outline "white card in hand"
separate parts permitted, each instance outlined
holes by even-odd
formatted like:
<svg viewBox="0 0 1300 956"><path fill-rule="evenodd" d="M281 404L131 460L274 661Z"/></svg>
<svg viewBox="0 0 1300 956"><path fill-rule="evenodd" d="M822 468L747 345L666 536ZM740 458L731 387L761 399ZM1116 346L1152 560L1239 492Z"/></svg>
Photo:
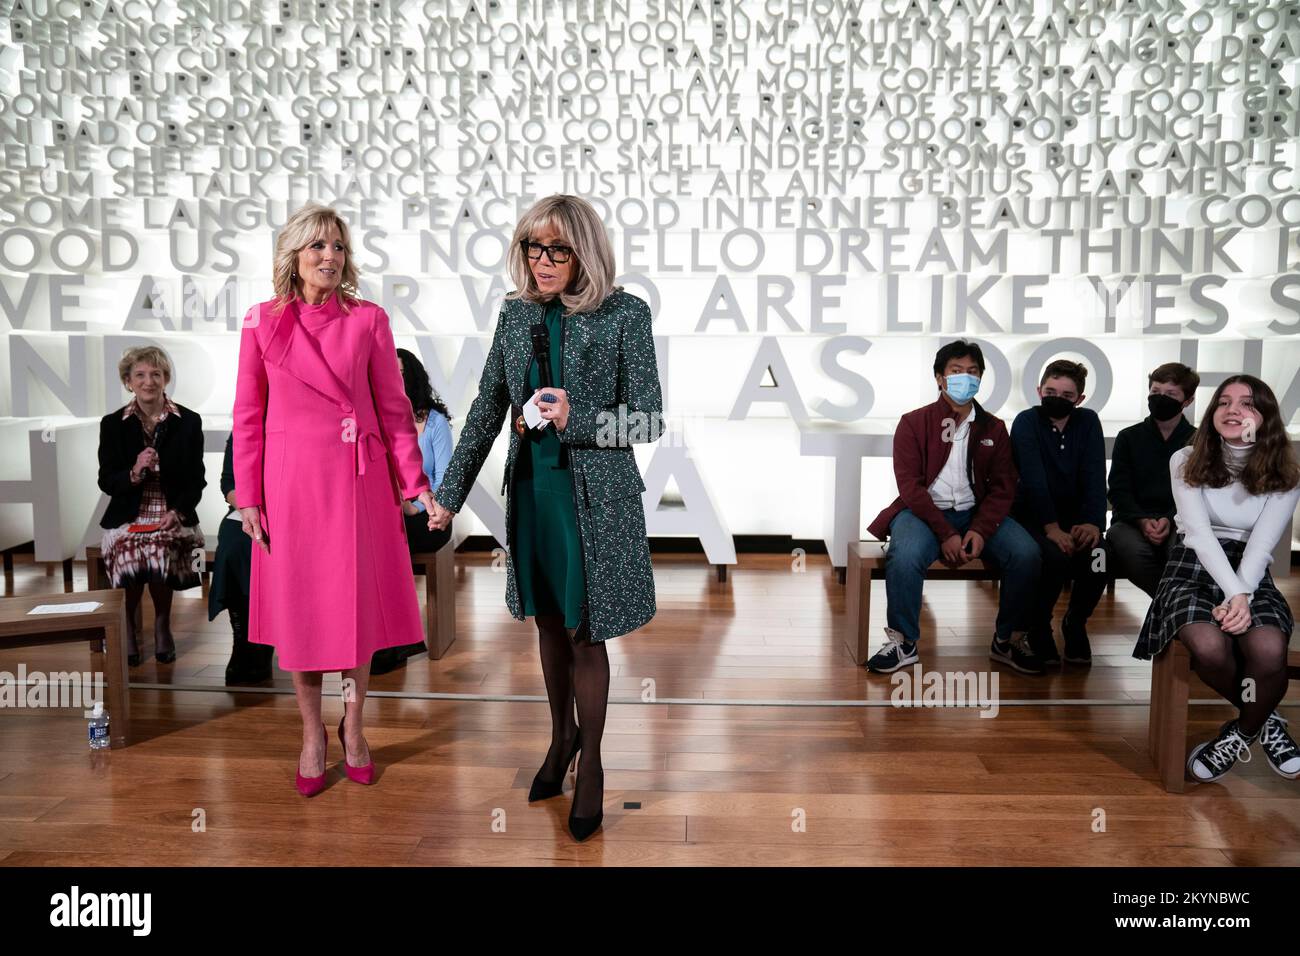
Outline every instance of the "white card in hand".
<svg viewBox="0 0 1300 956"><path fill-rule="evenodd" d="M549 420L542 418L539 407L533 399L528 400L522 407L523 416L528 427L533 428L543 428L549 425Z"/></svg>

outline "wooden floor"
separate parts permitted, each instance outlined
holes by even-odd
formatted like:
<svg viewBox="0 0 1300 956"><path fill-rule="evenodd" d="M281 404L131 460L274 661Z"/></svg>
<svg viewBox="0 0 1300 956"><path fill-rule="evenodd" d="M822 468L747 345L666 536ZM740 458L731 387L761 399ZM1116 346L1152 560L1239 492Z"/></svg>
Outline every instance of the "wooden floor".
<svg viewBox="0 0 1300 956"><path fill-rule="evenodd" d="M1001 711L991 720L972 709L900 709L888 705L894 685L855 666L838 634L845 592L822 557L797 573L786 556L745 556L722 584L699 556L655 556L659 613L646 629L611 642L612 700L603 749L606 778L605 827L585 845L574 844L564 828L570 795L528 806L525 795L550 738L533 626L512 621L504 607L504 577L482 555L461 556L457 574L458 638L441 662L414 657L405 669L372 681L367 737L380 769L376 786L364 789L343 779L334 739L328 790L308 801L293 790L300 727L287 673L267 693L221 689L230 636L225 616L208 623L205 599L176 597L177 663L146 663L132 672L135 743L123 751L88 753L81 712L0 708L0 864L658 864L1159 865L1300 864L1300 783L1275 776L1258 750L1223 781L1171 796L1161 791L1145 750L1149 665L1129 656L1147 600L1124 582L1091 620L1095 664L1032 679L999 667ZM990 584L934 582L926 587L922 653L925 669L984 672L997 595ZM77 645L0 652L0 671L86 669L90 655ZM62 572L18 558L16 593L62 592ZM1190 733L1208 737L1231 712L1222 706L1193 706ZM883 637L885 584L878 582L871 629ZM1300 576L1278 582L1293 607L1300 608ZM1294 688L1283 711L1300 730L1300 688ZM336 725L342 705L327 697L327 724ZM78 565L73 587L85 589L84 567ZM1214 697L1194 682L1193 698Z"/></svg>

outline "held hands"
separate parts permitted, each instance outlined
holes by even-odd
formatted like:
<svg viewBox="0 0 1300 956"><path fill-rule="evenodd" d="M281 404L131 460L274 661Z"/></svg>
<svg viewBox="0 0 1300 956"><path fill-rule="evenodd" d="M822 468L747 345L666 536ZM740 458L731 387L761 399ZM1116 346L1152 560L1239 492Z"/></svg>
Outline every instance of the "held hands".
<svg viewBox="0 0 1300 956"><path fill-rule="evenodd" d="M564 430L567 424L570 408L566 390L560 388L550 387L536 390L530 400L536 404L540 411L542 419L553 421L558 430ZM555 401L538 400L541 395L554 396Z"/></svg>
<svg viewBox="0 0 1300 956"><path fill-rule="evenodd" d="M1247 630L1251 622L1251 614L1248 598L1245 592L1234 596L1224 604L1213 609L1212 615L1224 632L1232 634L1239 634Z"/></svg>
<svg viewBox="0 0 1300 956"><path fill-rule="evenodd" d="M427 515L431 517L436 504L431 490L426 489L419 494L415 500L419 502L424 506L424 510ZM403 511L407 514L414 514L419 512L411 501L403 501ZM433 531L433 526L430 522L429 528Z"/></svg>
<svg viewBox="0 0 1300 956"><path fill-rule="evenodd" d="M448 510L434 499L431 492L424 492L419 500L424 501L429 518L428 523L428 530L443 530L448 527L455 513ZM427 494L427 500L424 499Z"/></svg>
<svg viewBox="0 0 1300 956"><path fill-rule="evenodd" d="M978 558L982 552L985 542L983 538L979 533L972 530L968 530L962 539L962 550L965 560L972 560Z"/></svg>
<svg viewBox="0 0 1300 956"><path fill-rule="evenodd" d="M269 543L263 531L261 520L260 507L253 506L238 509L242 520L243 530L254 542L259 544L265 553L269 554Z"/></svg>

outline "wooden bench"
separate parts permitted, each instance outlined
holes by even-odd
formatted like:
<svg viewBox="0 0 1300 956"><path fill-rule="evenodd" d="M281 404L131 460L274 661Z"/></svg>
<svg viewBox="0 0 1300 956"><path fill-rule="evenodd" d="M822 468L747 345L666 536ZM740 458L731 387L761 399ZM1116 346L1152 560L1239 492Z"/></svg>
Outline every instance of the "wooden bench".
<svg viewBox="0 0 1300 956"><path fill-rule="evenodd" d="M130 739L130 724L127 656L125 646L125 607L122 590L95 590L73 594L41 594L0 599L0 649L82 641L87 641L92 652L92 669L104 676L104 703L109 715L110 747L126 747ZM37 606L86 602L97 601L102 605L94 611L31 615L27 613ZM92 702L83 700L82 704L89 710Z"/></svg>
<svg viewBox="0 0 1300 956"><path fill-rule="evenodd" d="M875 541L850 542L847 553L844 640L856 663L863 666L870 656L869 637L872 578L884 578L885 542ZM940 561L934 562L927 571L926 580L990 580L996 582L1001 572L979 559L975 559L954 570Z"/></svg>
<svg viewBox="0 0 1300 956"><path fill-rule="evenodd" d="M1180 793L1184 791L1188 750L1187 721L1191 664L1190 654L1184 643L1176 638L1153 660L1148 739L1149 752L1166 792ZM1287 670L1291 678L1300 678L1300 650L1291 650L1288 655Z"/></svg>
<svg viewBox="0 0 1300 956"><path fill-rule="evenodd" d="M426 642L430 659L434 660L442 658L455 639L456 618L455 613L455 551L458 539L454 536L436 552L412 554L413 575L425 577L426 621Z"/></svg>

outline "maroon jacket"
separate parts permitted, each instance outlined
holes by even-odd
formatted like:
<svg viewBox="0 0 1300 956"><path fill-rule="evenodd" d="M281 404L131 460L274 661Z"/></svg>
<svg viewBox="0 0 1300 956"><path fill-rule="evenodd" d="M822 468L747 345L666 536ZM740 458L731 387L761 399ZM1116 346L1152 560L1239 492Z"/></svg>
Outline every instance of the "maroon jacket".
<svg viewBox="0 0 1300 956"><path fill-rule="evenodd" d="M929 526L941 543L958 532L934 503L928 491L946 462L952 446L945 438L945 429L955 427L955 414L942 395L932 404L909 412L902 417L894 436L893 465L900 496L879 514L867 529L877 540L887 538L890 521L904 509L909 509ZM966 471L976 500L975 510L970 527L987 541L1009 512L1015 496L1018 478L1008 434L1003 421L985 410L975 401L976 416L970 427L967 449Z"/></svg>

